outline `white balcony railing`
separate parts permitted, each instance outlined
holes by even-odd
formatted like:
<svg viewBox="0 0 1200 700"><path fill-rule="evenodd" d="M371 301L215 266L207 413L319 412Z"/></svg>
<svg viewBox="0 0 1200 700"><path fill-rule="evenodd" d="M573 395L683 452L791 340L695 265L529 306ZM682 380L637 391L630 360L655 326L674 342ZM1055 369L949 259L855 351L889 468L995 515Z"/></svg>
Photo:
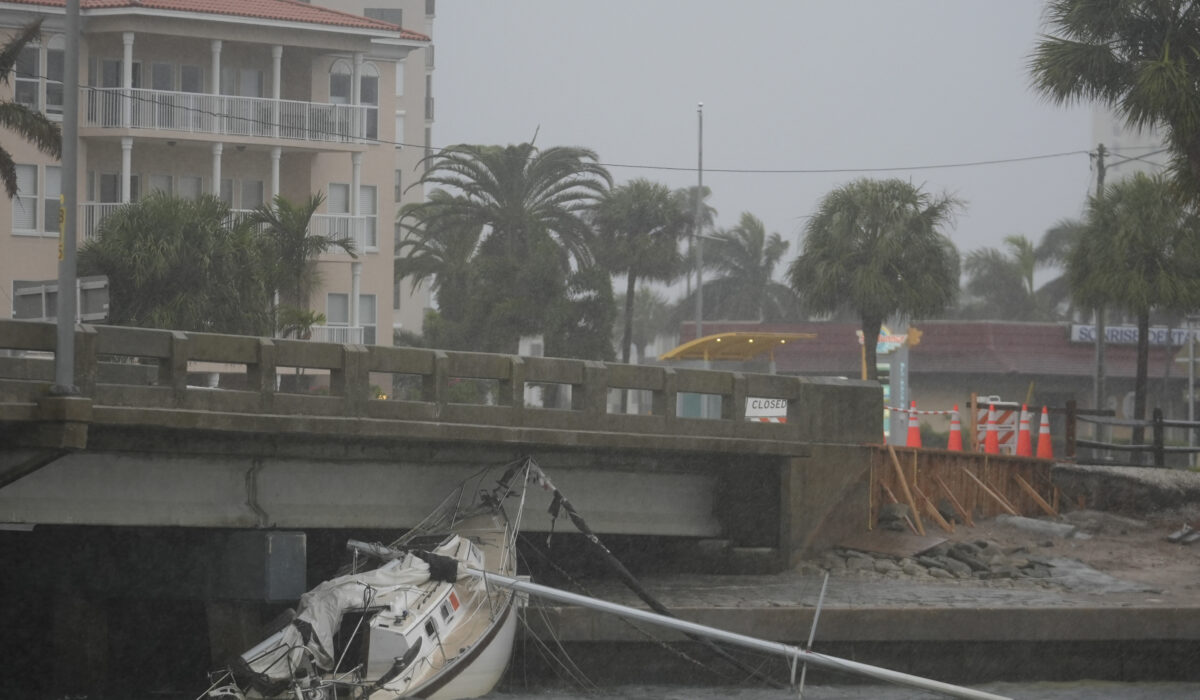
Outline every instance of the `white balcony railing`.
<svg viewBox="0 0 1200 700"><path fill-rule="evenodd" d="M377 235L374 227L376 217L357 216L346 214L314 214L311 219L309 228L310 234L324 236L337 240L350 240L354 245L355 254L378 251Z"/></svg>
<svg viewBox="0 0 1200 700"><path fill-rule="evenodd" d="M336 326L323 325L310 327L311 335L310 340L316 342L322 342L342 344L364 344L364 327Z"/></svg>
<svg viewBox="0 0 1200 700"><path fill-rule="evenodd" d="M107 203L85 202L79 204L77 230L80 234L76 237L82 243L93 239L98 231L100 224L107 216L120 207L122 203Z"/></svg>
<svg viewBox="0 0 1200 700"><path fill-rule="evenodd" d="M368 125L377 115L377 107L364 105L329 104L224 95L137 89L86 87L81 92L82 125L86 127L152 129L202 134L276 138L314 142L354 143L368 137Z"/></svg>

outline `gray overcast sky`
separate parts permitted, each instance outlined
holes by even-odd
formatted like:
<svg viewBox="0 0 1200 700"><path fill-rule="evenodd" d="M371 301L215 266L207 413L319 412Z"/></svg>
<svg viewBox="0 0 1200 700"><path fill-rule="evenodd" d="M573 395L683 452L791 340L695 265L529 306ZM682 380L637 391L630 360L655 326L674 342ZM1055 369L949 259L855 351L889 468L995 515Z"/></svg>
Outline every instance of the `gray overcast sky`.
<svg viewBox="0 0 1200 700"><path fill-rule="evenodd" d="M603 163L671 166L684 171L609 168L618 182L643 176L676 187L696 184L698 102L704 102L704 183L712 188L719 226L731 226L747 210L793 243L787 259L794 257L803 226L824 193L857 177L901 177L936 192L949 191L968 203L950 236L962 252L1001 244L1005 235L1022 234L1036 241L1060 219L1079 216L1093 175L1086 151L1092 148L1091 107L1059 108L1030 91L1026 63L1042 25L1042 0L605 0L597 3L560 0L443 0L437 4L434 144L524 142L538 130L537 146L579 145L595 150ZM795 174L719 173L708 169L842 169L893 168L1006 159L1065 152L1077 155L1005 164L867 173Z"/></svg>

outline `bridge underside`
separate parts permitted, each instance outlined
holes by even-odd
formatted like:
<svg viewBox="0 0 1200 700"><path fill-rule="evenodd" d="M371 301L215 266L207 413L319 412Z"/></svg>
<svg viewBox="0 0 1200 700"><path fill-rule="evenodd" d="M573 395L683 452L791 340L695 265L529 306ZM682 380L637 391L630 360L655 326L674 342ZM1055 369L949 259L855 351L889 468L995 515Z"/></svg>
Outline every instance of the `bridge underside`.
<svg viewBox="0 0 1200 700"><path fill-rule="evenodd" d="M413 526L460 482L484 468L531 454L599 533L697 537L730 537L773 545L779 527L780 469L788 460L757 455L752 460L725 455L705 456L623 451L548 451L513 445L446 446L435 443L320 439L291 436L253 436L93 426L86 451L67 453L31 449L8 451L0 459L0 472L45 460L52 461L0 489L0 523L288 529L341 528L403 529ZM548 493L531 489L522 529L543 532L551 528Z"/></svg>

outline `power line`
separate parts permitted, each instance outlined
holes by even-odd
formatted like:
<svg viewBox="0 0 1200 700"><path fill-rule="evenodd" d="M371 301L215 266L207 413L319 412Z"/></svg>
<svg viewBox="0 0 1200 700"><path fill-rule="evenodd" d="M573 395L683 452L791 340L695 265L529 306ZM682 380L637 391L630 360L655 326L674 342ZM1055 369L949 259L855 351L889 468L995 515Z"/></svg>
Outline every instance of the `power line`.
<svg viewBox="0 0 1200 700"><path fill-rule="evenodd" d="M1090 154L1086 149L1007 158L948 163L896 166L847 168L705 168L710 172L733 174L844 174L882 172L893 172L977 167L1062 158ZM272 129L277 127L288 131L342 139L349 138L343 133L332 130L285 124L277 121L217 112L187 105L165 104L152 97L120 94L121 99L168 107L174 111L194 113L224 120L250 124ZM598 162L602 167L678 172L693 172L695 167L643 164ZM444 151L448 147L437 147L363 136L353 138L370 143ZM83 86L89 90L119 90L122 88L97 88L93 86ZM206 93L194 93L206 97L232 97L210 95ZM1162 151L1144 155L1154 155Z"/></svg>

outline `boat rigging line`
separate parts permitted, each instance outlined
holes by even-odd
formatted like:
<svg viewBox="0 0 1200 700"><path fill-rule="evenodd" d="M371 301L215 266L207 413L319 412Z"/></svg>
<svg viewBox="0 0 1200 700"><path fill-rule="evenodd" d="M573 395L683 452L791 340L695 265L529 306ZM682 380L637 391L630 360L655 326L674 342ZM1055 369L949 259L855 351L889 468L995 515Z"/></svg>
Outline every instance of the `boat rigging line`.
<svg viewBox="0 0 1200 700"><path fill-rule="evenodd" d="M616 573L623 583L654 611L661 615L674 618L673 613L647 591L624 565L600 540L573 505L535 464L531 468L537 470L534 475L535 482L545 490L553 491L553 498L549 510L551 517L556 520L561 510L565 511L570 520L599 554L604 562ZM714 643L710 637L700 635L694 636L685 632L689 638L705 646L718 656L749 676L774 687L783 687L780 683L766 676L759 670L751 667Z"/></svg>
<svg viewBox="0 0 1200 700"><path fill-rule="evenodd" d="M942 694L946 696L968 700L1013 700L1004 696L942 682L863 663L810 651L796 646L761 639L702 625L673 617L597 599L470 567L464 567L465 573L481 578L486 582L568 605L573 605L662 626L692 636L705 637L798 661L891 683Z"/></svg>

